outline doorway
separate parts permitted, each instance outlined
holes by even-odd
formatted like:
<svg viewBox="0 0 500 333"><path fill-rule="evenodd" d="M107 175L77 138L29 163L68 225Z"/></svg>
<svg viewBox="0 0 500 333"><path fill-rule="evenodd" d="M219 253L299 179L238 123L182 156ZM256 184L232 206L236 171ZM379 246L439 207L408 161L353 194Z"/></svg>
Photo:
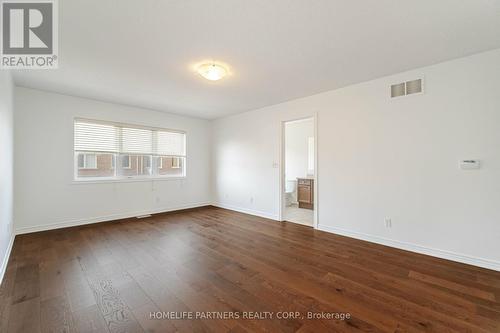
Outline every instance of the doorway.
<svg viewBox="0 0 500 333"><path fill-rule="evenodd" d="M308 226L316 227L317 205L317 197L316 136L315 116L302 119L286 121L282 122L282 150L281 205L281 220Z"/></svg>

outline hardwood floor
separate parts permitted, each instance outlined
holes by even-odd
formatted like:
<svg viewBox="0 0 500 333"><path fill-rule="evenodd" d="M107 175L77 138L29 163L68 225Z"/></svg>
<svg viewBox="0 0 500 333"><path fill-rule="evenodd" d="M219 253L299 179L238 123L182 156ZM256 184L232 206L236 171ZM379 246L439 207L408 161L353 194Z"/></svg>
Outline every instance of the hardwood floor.
<svg viewBox="0 0 500 333"><path fill-rule="evenodd" d="M0 332L246 332L500 332L500 273L326 233L291 223L283 223L212 207L181 212L156 215L147 219L131 219L17 236L5 277L0 289ZM317 316L336 312L350 315L350 319L306 319L309 311ZM298 312L298 318L276 318L289 313ZM181 319L151 319L151 315L177 317ZM204 317L196 320L187 319L189 315ZM209 319L213 317L225 315L225 319ZM245 318L251 315L268 319Z"/></svg>

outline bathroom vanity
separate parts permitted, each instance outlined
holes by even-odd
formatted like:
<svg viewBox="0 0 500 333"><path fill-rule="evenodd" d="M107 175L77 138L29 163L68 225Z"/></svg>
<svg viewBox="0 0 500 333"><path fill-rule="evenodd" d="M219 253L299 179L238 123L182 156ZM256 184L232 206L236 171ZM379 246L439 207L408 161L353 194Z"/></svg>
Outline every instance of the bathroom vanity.
<svg viewBox="0 0 500 333"><path fill-rule="evenodd" d="M310 209L312 210L314 207L314 179L310 178L297 178L297 199L299 208Z"/></svg>

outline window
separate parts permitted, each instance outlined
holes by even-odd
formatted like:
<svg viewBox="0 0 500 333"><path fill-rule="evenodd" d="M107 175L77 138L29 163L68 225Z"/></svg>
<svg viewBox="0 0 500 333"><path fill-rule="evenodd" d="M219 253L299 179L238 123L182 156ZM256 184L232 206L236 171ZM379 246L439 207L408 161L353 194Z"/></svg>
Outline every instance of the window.
<svg viewBox="0 0 500 333"><path fill-rule="evenodd" d="M172 161L171 166L173 169L177 169L180 168L180 159L176 157L175 157L171 159L173 160Z"/></svg>
<svg viewBox="0 0 500 333"><path fill-rule="evenodd" d="M81 169L96 169L97 167L97 155L95 154L89 154L83 153L78 155L78 168Z"/></svg>
<svg viewBox="0 0 500 333"><path fill-rule="evenodd" d="M186 136L185 132L164 129L83 119L75 119L74 126L75 138L74 142L75 164L75 178L79 180L110 179L149 178L162 177L185 177L185 163L186 159L185 146Z"/></svg>
<svg viewBox="0 0 500 333"><path fill-rule="evenodd" d="M131 159L130 155L122 155L121 158L121 167L125 169L130 169L131 167Z"/></svg>
<svg viewBox="0 0 500 333"><path fill-rule="evenodd" d="M151 168L151 156L145 156L141 157L143 158L143 167L146 168Z"/></svg>

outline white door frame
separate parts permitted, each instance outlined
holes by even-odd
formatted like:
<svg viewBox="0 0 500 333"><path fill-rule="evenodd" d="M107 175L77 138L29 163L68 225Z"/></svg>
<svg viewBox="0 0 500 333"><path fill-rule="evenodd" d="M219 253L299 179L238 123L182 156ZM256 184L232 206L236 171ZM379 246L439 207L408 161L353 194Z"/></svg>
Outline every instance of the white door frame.
<svg viewBox="0 0 500 333"><path fill-rule="evenodd" d="M279 197L279 221L284 221L283 216L285 208L285 187L286 183L285 178L285 123L290 122L309 119L313 119L314 127L314 178L314 189L313 193L314 197L313 224L313 229L318 229L319 221L318 213L319 207L319 201L318 190L319 186L318 179L319 172L318 163L318 129L317 118L318 120L317 112L313 113L314 114L296 118L282 120L280 125L280 158Z"/></svg>

